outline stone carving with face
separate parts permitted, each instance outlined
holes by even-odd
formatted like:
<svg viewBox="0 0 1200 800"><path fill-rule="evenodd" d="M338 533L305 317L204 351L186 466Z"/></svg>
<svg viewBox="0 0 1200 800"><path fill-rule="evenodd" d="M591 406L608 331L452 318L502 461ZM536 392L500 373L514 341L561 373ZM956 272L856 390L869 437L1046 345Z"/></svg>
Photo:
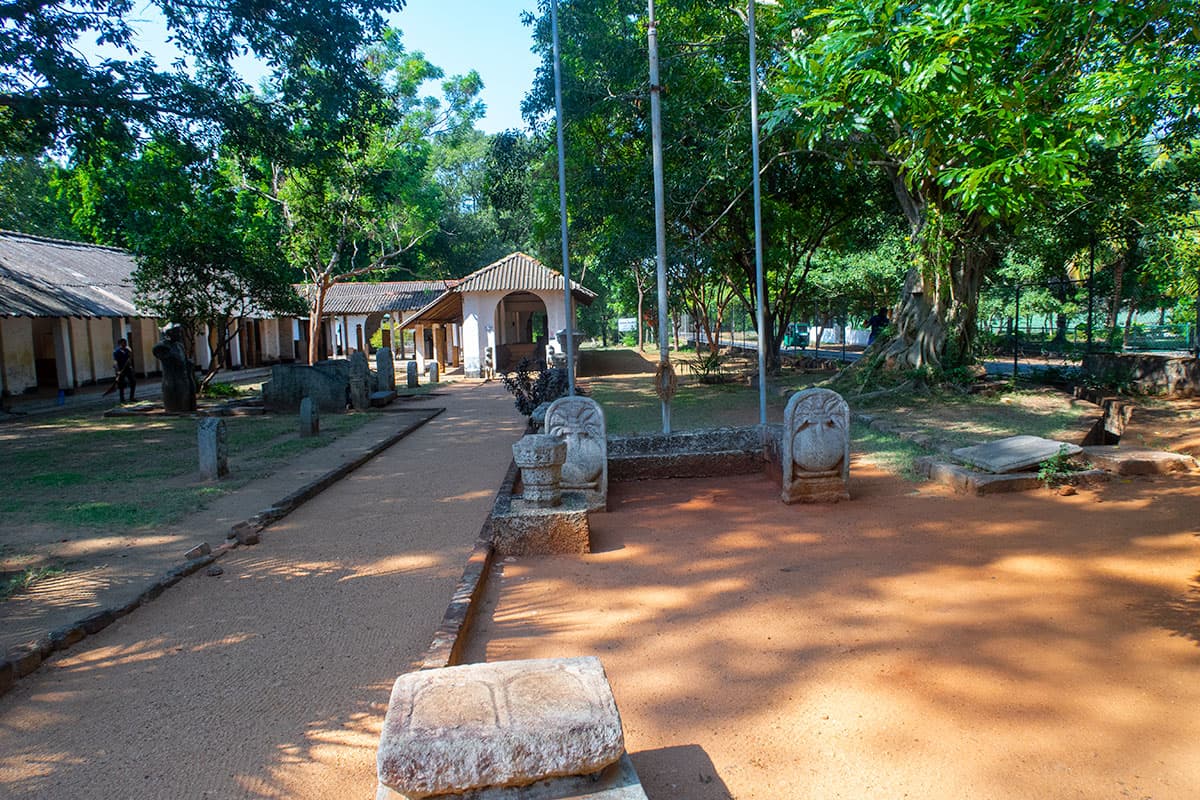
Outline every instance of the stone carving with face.
<svg viewBox="0 0 1200 800"><path fill-rule="evenodd" d="M606 501L607 489L607 452L606 429L603 411L594 400L584 397L567 397L554 401L546 412L545 423L545 432L561 438L567 443L567 459L562 468L562 489L567 490L581 490L589 492L597 502L592 505Z"/></svg>

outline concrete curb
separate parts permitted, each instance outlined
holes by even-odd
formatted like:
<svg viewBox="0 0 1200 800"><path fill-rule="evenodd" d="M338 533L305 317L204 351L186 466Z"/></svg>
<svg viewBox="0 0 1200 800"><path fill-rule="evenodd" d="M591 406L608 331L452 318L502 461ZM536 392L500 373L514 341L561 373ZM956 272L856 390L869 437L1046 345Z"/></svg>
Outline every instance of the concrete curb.
<svg viewBox="0 0 1200 800"><path fill-rule="evenodd" d="M455 665L460 662L465 641L476 606L486 587L489 573L495 561L495 552L491 540L491 512L480 530L479 537L453 594L449 605L428 649L420 662L414 665L415 670L436 669ZM515 463L511 462L493 503L493 509L509 506L519 472Z"/></svg>
<svg viewBox="0 0 1200 800"><path fill-rule="evenodd" d="M420 418L285 497L267 509L233 526L228 540L208 554L188 560L166 572L132 600L121 605L97 610L76 622L60 627L31 643L12 648L0 663L0 696L10 690L18 680L32 673L53 653L64 650L101 630L142 605L151 601L184 578L209 565L240 545L257 544L262 529L278 521L376 456L444 412L446 408L406 409L406 411L425 412Z"/></svg>

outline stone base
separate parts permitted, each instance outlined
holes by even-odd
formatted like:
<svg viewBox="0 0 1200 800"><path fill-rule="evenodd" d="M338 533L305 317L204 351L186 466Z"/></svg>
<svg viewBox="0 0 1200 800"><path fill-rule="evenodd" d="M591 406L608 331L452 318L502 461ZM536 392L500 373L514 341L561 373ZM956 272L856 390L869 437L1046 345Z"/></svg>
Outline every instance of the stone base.
<svg viewBox="0 0 1200 800"><path fill-rule="evenodd" d="M1035 490L1045 485L1036 472L994 474L977 471L961 465L940 461L933 457L918 458L914 466L917 472L933 481L949 486L961 494L973 494L981 496ZM1101 470L1072 473L1071 478L1074 483L1089 484L1108 480L1108 474Z"/></svg>
<svg viewBox="0 0 1200 800"><path fill-rule="evenodd" d="M1185 472L1196 468L1196 460L1188 455L1139 447L1123 446L1087 446L1083 448L1084 455L1094 466L1122 475L1166 474L1172 472Z"/></svg>
<svg viewBox="0 0 1200 800"><path fill-rule="evenodd" d="M648 800L630 758L626 753L616 764L611 765L598 773L547 780L525 787L491 788L472 791L461 794L435 796L429 800ZM375 800L408 800L404 796L379 784Z"/></svg>
<svg viewBox="0 0 1200 800"><path fill-rule="evenodd" d="M377 755L378 797L413 799L453 796L505 787L528 787L557 778L594 774L618 762L624 752L624 741L615 700L600 661L595 656L484 663L413 672L398 677L391 693ZM482 797L540 797L544 795L506 794Z"/></svg>
<svg viewBox="0 0 1200 800"><path fill-rule="evenodd" d="M785 486L781 492L781 499L785 504L806 503L833 503L850 499L847 484L840 474L835 476L821 477L798 477L793 480L790 486Z"/></svg>
<svg viewBox="0 0 1200 800"><path fill-rule="evenodd" d="M506 512L494 513L492 517L492 543L498 555L511 556L566 554L582 554L590 552L590 528L588 520L588 501L583 492L566 491L561 494L561 505L553 508L538 508L517 497L513 498Z"/></svg>
<svg viewBox="0 0 1200 800"><path fill-rule="evenodd" d="M370 394L369 403L371 407L385 407L395 400L397 396L395 391L378 391Z"/></svg>

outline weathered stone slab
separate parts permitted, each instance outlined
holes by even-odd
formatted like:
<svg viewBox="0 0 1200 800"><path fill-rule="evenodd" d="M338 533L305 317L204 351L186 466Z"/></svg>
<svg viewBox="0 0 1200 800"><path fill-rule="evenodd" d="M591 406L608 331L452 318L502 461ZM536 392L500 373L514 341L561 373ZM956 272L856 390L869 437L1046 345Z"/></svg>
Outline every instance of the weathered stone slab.
<svg viewBox="0 0 1200 800"><path fill-rule="evenodd" d="M1196 467L1196 460L1188 455L1133 446L1116 445L1118 446L1087 446L1083 448L1083 454L1094 466L1121 475L1165 474L1173 472L1190 471Z"/></svg>
<svg viewBox="0 0 1200 800"><path fill-rule="evenodd" d="M371 394L369 399L371 407L385 407L394 401L397 396L395 391L378 391Z"/></svg>
<svg viewBox="0 0 1200 800"><path fill-rule="evenodd" d="M271 380L263 385L263 400L266 408L273 411L297 412L303 397L311 397L321 412L340 413L345 410L347 403L347 391L349 380L349 363L345 360L320 361L313 366L290 364L272 366Z"/></svg>
<svg viewBox="0 0 1200 800"><path fill-rule="evenodd" d="M440 380L440 368L437 361L429 361L429 375L431 383L438 383Z"/></svg>
<svg viewBox="0 0 1200 800"><path fill-rule="evenodd" d="M1035 436L1019 435L970 447L958 448L952 451L953 457L959 461L990 473L999 474L1027 470L1059 454L1064 447L1066 455L1075 455L1083 451L1079 446Z"/></svg>
<svg viewBox="0 0 1200 800"><path fill-rule="evenodd" d="M599 404L587 397L574 396L560 398L551 403L545 414L544 430L547 434L561 438L567 445L566 458L561 473L561 485L563 490L583 491L587 497L590 510L605 510L607 503L608 473L607 443L605 417Z"/></svg>
<svg viewBox="0 0 1200 800"><path fill-rule="evenodd" d="M962 465L941 461L936 456L918 458L915 463L916 471L933 481L951 487L957 493L981 496L1035 490L1046 485L1036 472L1024 472L997 474L978 471ZM1080 484L1090 484L1107 480L1107 474L1100 470L1091 470L1071 474L1072 482Z"/></svg>
<svg viewBox="0 0 1200 800"><path fill-rule="evenodd" d="M394 364L392 351L385 346L376 352L376 364L377 386L379 391L394 391L396 387Z"/></svg>
<svg viewBox="0 0 1200 800"><path fill-rule="evenodd" d="M805 389L792 396L785 407L782 437L781 469L782 475L781 498L784 503L825 503L848 499L849 456L849 406L837 392L821 388Z"/></svg>
<svg viewBox="0 0 1200 800"><path fill-rule="evenodd" d="M418 371L418 363L414 360L407 361L406 370L406 376L407 388L416 388L419 386Z"/></svg>
<svg viewBox="0 0 1200 800"><path fill-rule="evenodd" d="M601 663L594 657L484 663L414 672L400 676L393 686L377 756L378 782L403 800L415 800L494 787L526 786L551 778L595 773L618 761L625 751L619 713Z"/></svg>
<svg viewBox="0 0 1200 800"><path fill-rule="evenodd" d="M301 400L300 406L299 417L300 430L299 435L303 438L318 436L320 429L320 419L318 406L314 400L310 397L306 397Z"/></svg>
<svg viewBox="0 0 1200 800"><path fill-rule="evenodd" d="M226 425L221 418L207 417L201 419L198 424L199 471L205 479L213 480L223 478L229 473Z"/></svg>
<svg viewBox="0 0 1200 800"><path fill-rule="evenodd" d="M548 779L525 787L491 788L450 795L442 795L430 800L529 800L648 800L630 757L626 754L616 763L595 774ZM379 786L375 800L403 800L403 796L385 787Z"/></svg>
<svg viewBox="0 0 1200 800"><path fill-rule="evenodd" d="M498 555L513 556L566 554L582 554L590 552L590 527L588 517L588 498L584 492L569 491L561 493L560 505L553 507L539 507L516 496L507 509L492 515L492 543Z"/></svg>

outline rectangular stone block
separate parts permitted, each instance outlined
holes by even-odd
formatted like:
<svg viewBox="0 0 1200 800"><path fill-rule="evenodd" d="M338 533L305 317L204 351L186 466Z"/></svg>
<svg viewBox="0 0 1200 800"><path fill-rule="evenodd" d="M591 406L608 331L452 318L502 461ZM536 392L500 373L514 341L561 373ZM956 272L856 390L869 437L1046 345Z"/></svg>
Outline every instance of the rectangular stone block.
<svg viewBox="0 0 1200 800"><path fill-rule="evenodd" d="M1025 470L1035 466L1059 454L1064 447L1067 455L1075 455L1081 452L1081 448L1077 445L1060 442L1035 436L1021 435L969 447L959 448L952 451L953 457L961 462L991 473L1000 474Z"/></svg>
<svg viewBox="0 0 1200 800"><path fill-rule="evenodd" d="M490 788L528 786L552 778L593 774L618 761L625 749L617 706L599 659L591 657L485 663L414 672L399 676L393 687L376 758L380 792L386 788L396 799L415 800Z"/></svg>
<svg viewBox="0 0 1200 800"><path fill-rule="evenodd" d="M561 505L549 508L537 507L519 498L513 498L507 510L499 511L492 516L492 543L498 555L508 556L571 554L590 553L590 527L588 519L588 498L584 492L568 491L561 494Z"/></svg>
<svg viewBox="0 0 1200 800"><path fill-rule="evenodd" d="M204 479L213 480L223 478L229 473L228 460L228 448L225 422L221 418L207 417L199 420L198 431L199 470Z"/></svg>
<svg viewBox="0 0 1200 800"><path fill-rule="evenodd" d="M648 800L630 757L626 754L616 763L594 774L550 779L523 787L492 788L451 795L440 796L446 800ZM398 800L402 796L383 786L379 786L375 800Z"/></svg>

